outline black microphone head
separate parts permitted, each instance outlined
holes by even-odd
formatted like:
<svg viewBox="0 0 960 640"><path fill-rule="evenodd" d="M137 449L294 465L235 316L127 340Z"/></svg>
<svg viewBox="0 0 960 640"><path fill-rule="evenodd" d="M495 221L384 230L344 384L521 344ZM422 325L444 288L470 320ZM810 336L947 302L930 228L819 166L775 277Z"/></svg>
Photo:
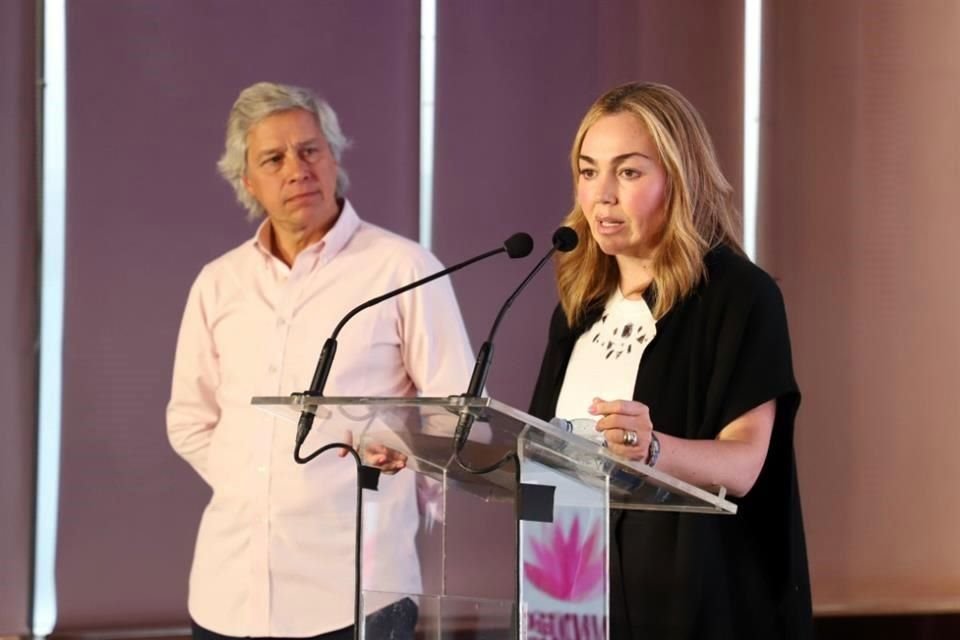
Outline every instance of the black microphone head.
<svg viewBox="0 0 960 640"><path fill-rule="evenodd" d="M552 238L553 247L560 252L568 252L574 249L578 244L578 237L576 231L570 227L562 226L555 231Z"/></svg>
<svg viewBox="0 0 960 640"><path fill-rule="evenodd" d="M534 246L534 242L531 236L526 233L520 232L512 235L504 242L504 248L511 259L527 257L532 251Z"/></svg>

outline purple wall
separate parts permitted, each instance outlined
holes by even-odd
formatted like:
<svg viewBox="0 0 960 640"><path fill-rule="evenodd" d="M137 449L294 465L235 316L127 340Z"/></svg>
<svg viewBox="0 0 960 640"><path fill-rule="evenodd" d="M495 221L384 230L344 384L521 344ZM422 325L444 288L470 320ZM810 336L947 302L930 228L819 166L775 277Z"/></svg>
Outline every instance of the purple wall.
<svg viewBox="0 0 960 640"><path fill-rule="evenodd" d="M436 142L433 247L442 261L449 264L497 246L515 231L526 231L535 238L535 250L527 259L510 261L504 255L453 276L464 317L476 349L485 340L500 306L549 248L551 235L570 208L569 144L581 115L599 89L596 83L596 9L592 4L571 0L543 3L518 3L504 0L469 3L439 3ZM448 578L451 590L495 597L512 597L513 512L510 505L479 505L469 500L453 500L449 505L451 562L463 565L451 567ZM547 265L517 300L499 328L488 386L490 396L526 410L544 347L548 320L556 301L552 265Z"/></svg>
<svg viewBox="0 0 960 640"><path fill-rule="evenodd" d="M0 447L0 636L25 633L27 629L31 584L36 405L37 275L36 148L36 116L35 5L29 0L8 0L0 3L0 165L0 340L4 353L0 360L0 404L3 408L3 443Z"/></svg>
<svg viewBox="0 0 960 640"><path fill-rule="evenodd" d="M259 3L203 0L181 3L90 0L68 4L68 186L62 470L57 568L60 630L185 623L187 574L200 510L208 496L199 478L172 453L165 437L164 420L176 334L189 286L201 265L254 233L216 169L228 110L240 89L264 78L313 87L334 105L355 145L343 161L353 177L354 202L363 216L414 238L417 232L419 23L416 1L372 2L290 0Z"/></svg>
<svg viewBox="0 0 960 640"><path fill-rule="evenodd" d="M573 0L544 3L515 3L508 0L491 0L476 3L440 4L438 18L438 48L434 248L446 264L496 246L514 231L526 231L535 237L535 253L520 262L502 258L454 276L466 322L477 347L485 338L501 304L550 246L550 237L570 208L569 146L580 117L599 90L596 80L596 10L591 4ZM556 300L552 279L552 266L548 266L520 297L501 326L488 385L492 396L526 409L544 345L547 322Z"/></svg>

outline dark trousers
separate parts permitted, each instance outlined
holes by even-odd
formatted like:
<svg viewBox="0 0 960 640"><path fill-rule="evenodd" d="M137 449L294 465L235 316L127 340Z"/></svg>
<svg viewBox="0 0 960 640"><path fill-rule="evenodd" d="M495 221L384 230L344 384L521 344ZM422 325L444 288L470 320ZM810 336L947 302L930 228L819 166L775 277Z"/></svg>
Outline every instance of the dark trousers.
<svg viewBox="0 0 960 640"><path fill-rule="evenodd" d="M414 640L419 608L409 597L368 615L366 622L366 640ZM192 640L353 640L355 627L351 626L331 632L307 638L257 638L249 637L241 638L219 634L201 627L196 622L192 622Z"/></svg>

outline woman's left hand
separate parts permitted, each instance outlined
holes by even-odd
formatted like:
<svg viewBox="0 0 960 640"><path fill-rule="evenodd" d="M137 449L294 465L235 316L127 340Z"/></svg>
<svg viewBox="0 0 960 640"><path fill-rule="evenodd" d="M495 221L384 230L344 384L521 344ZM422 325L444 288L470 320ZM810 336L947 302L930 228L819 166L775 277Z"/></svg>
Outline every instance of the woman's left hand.
<svg viewBox="0 0 960 640"><path fill-rule="evenodd" d="M608 401L595 397L589 409L590 414L601 416L595 427L605 438L608 448L614 453L625 458L642 462L646 461L653 430L648 407L642 403L630 400L620 400Z"/></svg>

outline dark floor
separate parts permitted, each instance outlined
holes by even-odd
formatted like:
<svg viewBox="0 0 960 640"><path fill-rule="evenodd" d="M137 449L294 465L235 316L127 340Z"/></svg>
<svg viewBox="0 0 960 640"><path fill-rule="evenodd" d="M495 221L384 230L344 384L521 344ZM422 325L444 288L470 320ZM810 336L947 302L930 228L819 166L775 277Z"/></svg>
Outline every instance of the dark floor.
<svg viewBox="0 0 960 640"><path fill-rule="evenodd" d="M816 640L858 640L862 638L872 640L943 640L960 639L960 614L933 614L929 615L901 615L852 617L842 616L817 618L815 622ZM171 629L169 633L145 631L141 634L128 634L121 632L95 632L79 634L55 634L47 640L189 640L189 635L178 635ZM451 635L449 640L485 640L473 633Z"/></svg>
<svg viewBox="0 0 960 640"><path fill-rule="evenodd" d="M960 614L932 614L930 615L900 615L857 617L827 617L817 618L815 624L817 640L856 640L862 638L873 640L941 640L960 639Z"/></svg>

